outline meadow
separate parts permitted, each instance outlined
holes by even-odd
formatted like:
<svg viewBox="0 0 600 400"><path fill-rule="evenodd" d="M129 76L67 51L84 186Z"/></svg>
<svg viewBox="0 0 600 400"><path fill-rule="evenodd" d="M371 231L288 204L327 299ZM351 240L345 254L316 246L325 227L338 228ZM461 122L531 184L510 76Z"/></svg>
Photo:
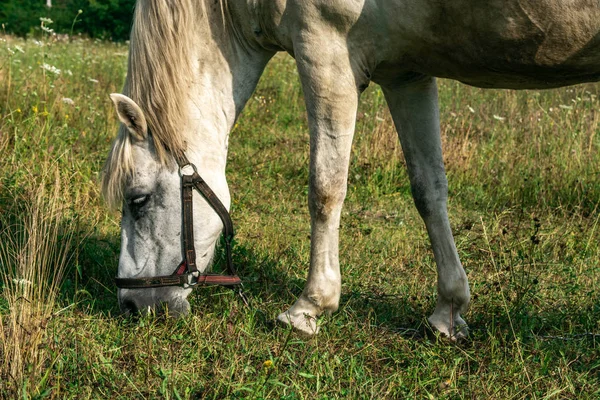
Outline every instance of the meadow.
<svg viewBox="0 0 600 400"><path fill-rule="evenodd" d="M440 79L441 126L449 184L449 212L458 249L471 284L472 302L466 317L472 331L468 340L454 344L429 331L426 319L435 305L435 266L424 226L414 206L401 150L381 91L374 84L364 93L358 114L347 196L342 217L340 252L343 288L339 312L320 320L320 335L307 339L273 323L275 316L292 304L303 288L308 266L310 228L307 201L309 143L305 111L293 59L281 54L272 61L232 133L227 172L233 202L232 215L237 232L233 255L252 305L246 308L231 290L201 287L192 296L192 315L178 320L149 316L134 320L119 315L114 283L120 246L119 212L108 210L99 193L99 177L118 124L108 94L120 91L125 77L127 45L73 38L62 42L48 37L27 41L6 36L0 41L0 398L47 399L223 399L388 399L600 399L600 226L600 84L589 84L548 91L483 90Z"/></svg>

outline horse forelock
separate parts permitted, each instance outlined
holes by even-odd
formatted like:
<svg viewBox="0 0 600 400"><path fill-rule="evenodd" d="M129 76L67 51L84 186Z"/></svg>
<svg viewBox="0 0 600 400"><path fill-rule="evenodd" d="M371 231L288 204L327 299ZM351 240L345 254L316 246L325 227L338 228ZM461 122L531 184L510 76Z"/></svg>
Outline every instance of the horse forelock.
<svg viewBox="0 0 600 400"><path fill-rule="evenodd" d="M102 195L110 208L115 209L119 207L123 200L123 193L125 184L128 178L132 176L134 170L132 145L131 144L131 136L126 128L122 125L114 142L105 164L102 177Z"/></svg>

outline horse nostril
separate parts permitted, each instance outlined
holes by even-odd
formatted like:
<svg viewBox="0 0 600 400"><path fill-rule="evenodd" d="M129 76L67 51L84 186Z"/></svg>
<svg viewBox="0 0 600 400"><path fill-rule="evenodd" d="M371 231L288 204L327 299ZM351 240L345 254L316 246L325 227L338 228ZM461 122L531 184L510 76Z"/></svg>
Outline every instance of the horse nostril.
<svg viewBox="0 0 600 400"><path fill-rule="evenodd" d="M138 314L139 310L135 303L131 300L127 300L122 303L121 308L123 313L127 315L134 315Z"/></svg>

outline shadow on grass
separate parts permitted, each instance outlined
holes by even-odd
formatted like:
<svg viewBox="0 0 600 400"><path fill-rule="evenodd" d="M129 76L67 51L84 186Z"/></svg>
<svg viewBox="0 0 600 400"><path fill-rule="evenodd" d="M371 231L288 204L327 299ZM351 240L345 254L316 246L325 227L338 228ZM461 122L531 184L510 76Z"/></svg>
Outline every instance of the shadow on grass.
<svg viewBox="0 0 600 400"><path fill-rule="evenodd" d="M538 311L527 303L508 303L506 309L499 298L488 295L478 297L475 301L486 305L477 307L477 315L472 311L465 316L470 325L472 342L485 342L493 339L510 347L517 339L523 343L536 343L543 348L552 348L561 343L577 341L583 347L594 348L593 344L598 338L594 321L600 320L600 298L590 299L585 307L578 306L575 301L563 308ZM237 244L234 248L234 262L244 282L244 292L250 303L250 309L245 309L241 300L227 288L217 287L203 287L196 290L189 297L194 315L230 312L233 307L241 314L251 314L257 329L264 332L273 330L275 316L291 305L301 293L306 280L289 276L281 261L283 257L288 260L299 258L293 249L288 248L276 254L260 254L245 246ZM433 296L413 296L403 293L386 293L381 288L366 285L359 281L345 284L341 298L339 311L323 321L334 330L338 327L353 325L358 329L369 328L389 332L410 340L419 340L432 337L426 318L433 310L435 303ZM116 274L120 242L120 237L95 234L86 238L78 250L78 266L68 270L61 291L63 298L91 312L109 316L119 316L116 291L113 279ZM214 271L222 271L224 264L224 254L218 250L215 260Z"/></svg>
<svg viewBox="0 0 600 400"><path fill-rule="evenodd" d="M260 254L245 246L237 244L233 250L234 263L244 283L243 290L250 303L250 308L259 330L266 331L274 329L276 315L291 306L301 293L306 280L290 276L282 265L281 259L299 259L292 249L286 249L276 254ZM96 234L88 237L78 249L78 266L68 270L60 293L64 299L89 312L110 316L116 316L120 314L117 302L117 290L113 280L117 270L120 242L120 238ZM369 323L411 338L422 337L424 332L422 311L415 311L415 305L403 296L388 296L366 288L358 288L343 292L340 304L340 310L331 317L327 323ZM199 287L189 297L193 314L198 315L216 312L226 312L232 303L243 304L240 298L227 288L219 287ZM224 254L218 250L215 259L213 271L222 271L224 267ZM308 271L306 266L298 266L304 271Z"/></svg>
<svg viewBox="0 0 600 400"><path fill-rule="evenodd" d="M61 290L62 298L92 312L107 315L118 315L117 290L113 280L117 273L120 245L120 238L116 236L92 234L83 241L77 250L77 265L73 266L67 271ZM286 303L295 299L302 291L304 280L291 278L283 271L279 264L282 253L279 257L261 256L250 249L240 245L235 245L233 251L234 263L243 282L243 290L251 304L278 303ZM212 296L231 293L227 287L198 287L190 296L193 314L198 307L204 309L201 303L209 303ZM224 271L224 253L218 249L213 267L213 272Z"/></svg>
<svg viewBox="0 0 600 400"><path fill-rule="evenodd" d="M120 245L120 238L109 235L94 233L82 240L75 252L74 262L67 271L61 287L61 297L65 301L79 309L85 309L90 312L111 316L120 314L117 302L117 289L114 283L114 277L116 276Z"/></svg>

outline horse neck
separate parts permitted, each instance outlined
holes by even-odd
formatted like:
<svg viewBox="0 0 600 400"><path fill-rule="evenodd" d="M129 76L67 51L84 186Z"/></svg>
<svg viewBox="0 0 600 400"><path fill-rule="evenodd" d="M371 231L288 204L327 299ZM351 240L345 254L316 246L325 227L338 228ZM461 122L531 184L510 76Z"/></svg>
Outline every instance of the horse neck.
<svg viewBox="0 0 600 400"><path fill-rule="evenodd" d="M189 125L186 131L189 158L198 160L204 167L225 172L229 134L243 108L253 92L267 63L274 53L259 46L247 39L245 34L236 21L244 17L236 7L235 16L223 0L220 5L225 8L208 10L201 22L201 29L195 44L194 65L194 73L189 99Z"/></svg>

